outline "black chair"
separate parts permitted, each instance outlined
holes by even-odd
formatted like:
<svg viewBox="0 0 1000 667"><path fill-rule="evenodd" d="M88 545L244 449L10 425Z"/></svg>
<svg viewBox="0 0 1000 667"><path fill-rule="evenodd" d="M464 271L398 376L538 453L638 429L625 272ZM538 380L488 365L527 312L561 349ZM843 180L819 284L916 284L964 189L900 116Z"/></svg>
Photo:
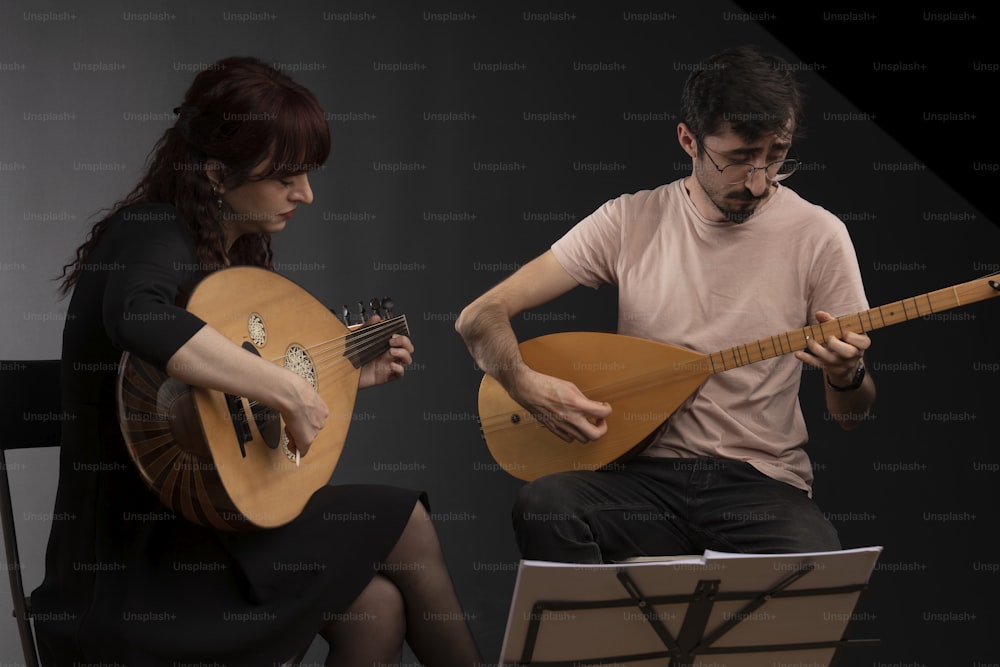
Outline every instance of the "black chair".
<svg viewBox="0 0 1000 667"><path fill-rule="evenodd" d="M3 408L0 412L0 517L13 605L13 614L16 620L26 667L40 667L33 625L30 596L25 593L17 539L15 518L9 483L9 466L5 455L8 450L42 447L58 447L60 442L62 415L60 389L60 360L55 360L0 361L0 395L3 399ZM287 665L297 665L305 658L307 647Z"/></svg>
<svg viewBox="0 0 1000 667"><path fill-rule="evenodd" d="M26 448L59 446L61 425L60 364L59 360L31 360L27 361L0 361L0 395L3 399L3 408L0 412L0 515L14 613L19 633L26 667L35 667L39 665L32 621L30 595L25 595L9 481L9 467L6 457L6 451Z"/></svg>

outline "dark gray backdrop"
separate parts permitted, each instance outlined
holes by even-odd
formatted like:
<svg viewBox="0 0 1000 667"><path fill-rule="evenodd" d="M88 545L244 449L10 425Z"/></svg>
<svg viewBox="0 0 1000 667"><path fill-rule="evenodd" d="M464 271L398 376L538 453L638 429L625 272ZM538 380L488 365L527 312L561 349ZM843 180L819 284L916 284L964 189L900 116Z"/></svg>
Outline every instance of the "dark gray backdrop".
<svg viewBox="0 0 1000 667"><path fill-rule="evenodd" d="M698 5L633 2L582 9L548 4L263 3L252 10L199 3L110 2L86 9L17 1L0 8L0 189L5 215L0 231L0 291L8 316L0 320L0 359L57 357L66 302L56 300L51 279L82 239L95 213L128 191L194 73L227 54L252 54L274 63L314 90L328 113L334 140L331 161L312 178L316 199L275 241L279 269L331 306L390 294L409 322L418 353L406 381L360 394L356 421L334 481L376 481L427 488L460 595L488 661L498 656L518 558L509 529L509 503L520 482L497 470L477 432L476 393L480 376L453 330L454 318L465 303L543 250L564 231L610 197L680 178L690 166L674 139L678 90L694 63L724 46L752 41L785 56L801 73L809 95L809 135L795 150L805 165L787 185L843 217L853 237L873 307L1000 270L991 176L1000 168L986 94L997 80L998 64L983 36L990 17L980 12L837 12L812 8L791 14L715 1ZM884 545L885 550L853 634L882 639L882 647L844 655L844 665L995 665L999 558L993 542L997 518L997 302L987 302L875 332L869 362L880 389L874 415L861 431L844 435L823 414L819 376L806 370L803 393L817 475L816 498L840 528L845 546ZM55 453L41 452L14 457L11 466L29 588L38 583L54 488ZM523 337L564 330L613 328L614 294L581 289L515 322ZM0 612L0 664L20 661L12 620ZM949 36L959 36L961 50L938 46Z"/></svg>

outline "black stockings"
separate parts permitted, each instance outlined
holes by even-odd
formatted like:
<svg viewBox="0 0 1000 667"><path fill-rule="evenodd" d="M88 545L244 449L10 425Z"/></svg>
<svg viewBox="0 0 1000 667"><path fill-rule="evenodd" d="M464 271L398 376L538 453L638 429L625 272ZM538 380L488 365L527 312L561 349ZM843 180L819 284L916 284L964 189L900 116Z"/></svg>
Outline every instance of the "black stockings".
<svg viewBox="0 0 1000 667"><path fill-rule="evenodd" d="M340 667L361 667L399 665L404 639L421 663L430 667L478 667L484 664L453 586L435 528L424 506L418 502L399 540L378 573L346 612L337 616L320 631L331 647L326 665Z"/></svg>

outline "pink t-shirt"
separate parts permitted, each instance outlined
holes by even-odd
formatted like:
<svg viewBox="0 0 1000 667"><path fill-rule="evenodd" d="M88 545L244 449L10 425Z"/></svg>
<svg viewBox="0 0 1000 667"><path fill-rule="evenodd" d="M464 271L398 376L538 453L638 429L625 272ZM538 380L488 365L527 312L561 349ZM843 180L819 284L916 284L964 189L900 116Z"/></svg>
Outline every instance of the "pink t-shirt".
<svg viewBox="0 0 1000 667"><path fill-rule="evenodd" d="M581 284L595 288L605 282L619 289L618 332L680 346L707 354L815 323L815 311L824 310L838 317L868 309L855 250L843 221L824 209L806 201L782 185L751 219L742 224L709 221L698 212L680 179L672 183L610 200L555 242L551 250L565 269ZM711 375L702 388L675 412L643 455L688 457L713 456L746 461L765 474L811 492L812 466L804 448L808 435L798 399L803 364L789 354Z"/></svg>

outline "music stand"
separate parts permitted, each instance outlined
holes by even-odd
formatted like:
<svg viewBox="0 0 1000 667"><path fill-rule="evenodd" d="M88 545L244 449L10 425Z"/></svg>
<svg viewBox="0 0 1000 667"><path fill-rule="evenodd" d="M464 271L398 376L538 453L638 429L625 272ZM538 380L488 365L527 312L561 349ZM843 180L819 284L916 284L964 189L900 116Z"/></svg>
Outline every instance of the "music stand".
<svg viewBox="0 0 1000 667"><path fill-rule="evenodd" d="M641 667L689 667L707 664L718 667L770 667L781 663L828 667L841 647L877 646L878 640L847 640L847 629L883 547L869 547L851 550L797 554L744 555L708 551L702 556L645 560L618 564L584 565L525 560L520 563L499 663L500 667L578 667L614 664Z"/></svg>

